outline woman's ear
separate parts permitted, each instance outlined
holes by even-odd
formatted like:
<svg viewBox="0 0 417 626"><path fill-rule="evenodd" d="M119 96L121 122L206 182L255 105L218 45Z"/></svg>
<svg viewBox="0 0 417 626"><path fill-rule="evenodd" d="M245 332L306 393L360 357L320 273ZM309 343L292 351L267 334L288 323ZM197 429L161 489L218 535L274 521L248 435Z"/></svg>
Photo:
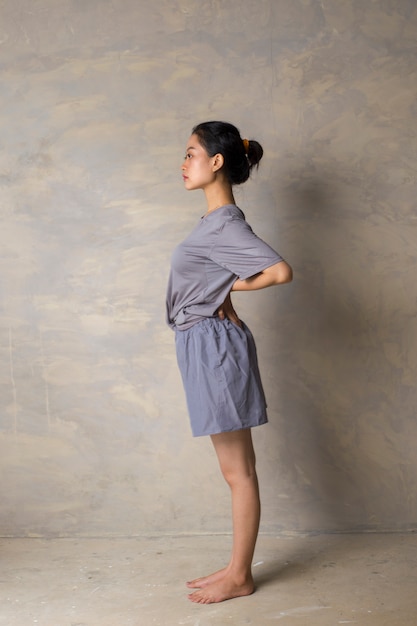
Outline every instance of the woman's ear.
<svg viewBox="0 0 417 626"><path fill-rule="evenodd" d="M224 158L222 154L221 153L217 153L212 157L213 161L213 170L214 172L218 171L223 167L224 163Z"/></svg>

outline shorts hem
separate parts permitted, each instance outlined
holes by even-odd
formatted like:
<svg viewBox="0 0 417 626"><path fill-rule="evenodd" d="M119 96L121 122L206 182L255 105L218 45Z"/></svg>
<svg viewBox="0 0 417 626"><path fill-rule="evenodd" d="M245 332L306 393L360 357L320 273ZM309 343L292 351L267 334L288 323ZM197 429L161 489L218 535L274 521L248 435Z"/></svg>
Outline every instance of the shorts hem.
<svg viewBox="0 0 417 626"><path fill-rule="evenodd" d="M239 426L228 429L217 429L213 431L196 432L192 431L192 437L201 437L214 435L224 433L231 432L235 432L241 430L245 430L255 428L263 425L268 424L268 419L263 420L265 421L260 421L254 424L244 425Z"/></svg>

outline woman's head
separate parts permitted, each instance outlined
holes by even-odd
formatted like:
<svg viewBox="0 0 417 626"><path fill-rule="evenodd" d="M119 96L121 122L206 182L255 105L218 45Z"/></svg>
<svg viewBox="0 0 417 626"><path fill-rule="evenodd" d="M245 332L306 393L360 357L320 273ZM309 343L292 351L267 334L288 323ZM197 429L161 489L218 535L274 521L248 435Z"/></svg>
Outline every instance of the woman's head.
<svg viewBox="0 0 417 626"><path fill-rule="evenodd" d="M200 143L211 157L217 154L222 154L224 161L223 169L231 185L236 185L245 182L249 177L251 171L254 166L258 167L263 154L263 150L260 144L254 140L243 140L238 129L230 123L218 121L209 121L197 125L192 129L192 134L197 136Z"/></svg>

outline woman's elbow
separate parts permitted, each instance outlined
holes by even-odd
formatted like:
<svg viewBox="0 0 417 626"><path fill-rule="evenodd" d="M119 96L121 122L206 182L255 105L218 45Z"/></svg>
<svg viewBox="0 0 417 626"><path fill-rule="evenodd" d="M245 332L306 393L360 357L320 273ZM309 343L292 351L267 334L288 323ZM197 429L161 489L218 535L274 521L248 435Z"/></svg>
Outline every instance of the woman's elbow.
<svg viewBox="0 0 417 626"><path fill-rule="evenodd" d="M290 265L284 261L280 261L276 266L275 279L276 277L276 284L283 284L291 282L293 278L293 274L292 269Z"/></svg>

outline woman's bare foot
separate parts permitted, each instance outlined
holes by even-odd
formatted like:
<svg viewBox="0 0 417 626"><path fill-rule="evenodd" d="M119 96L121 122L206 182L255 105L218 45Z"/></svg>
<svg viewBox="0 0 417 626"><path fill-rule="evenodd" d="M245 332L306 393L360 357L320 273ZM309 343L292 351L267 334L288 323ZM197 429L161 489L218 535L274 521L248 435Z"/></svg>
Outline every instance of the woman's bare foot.
<svg viewBox="0 0 417 626"><path fill-rule="evenodd" d="M216 583L223 578L228 573L228 568L226 567L210 575L203 577L195 579L186 583L187 587L193 589L201 589L206 587L214 583Z"/></svg>
<svg viewBox="0 0 417 626"><path fill-rule="evenodd" d="M244 596L252 594L255 589L253 579L251 578L241 583L239 583L228 574L216 582L209 585L194 592L188 596L191 601L195 603L208 604L221 602L230 599Z"/></svg>

